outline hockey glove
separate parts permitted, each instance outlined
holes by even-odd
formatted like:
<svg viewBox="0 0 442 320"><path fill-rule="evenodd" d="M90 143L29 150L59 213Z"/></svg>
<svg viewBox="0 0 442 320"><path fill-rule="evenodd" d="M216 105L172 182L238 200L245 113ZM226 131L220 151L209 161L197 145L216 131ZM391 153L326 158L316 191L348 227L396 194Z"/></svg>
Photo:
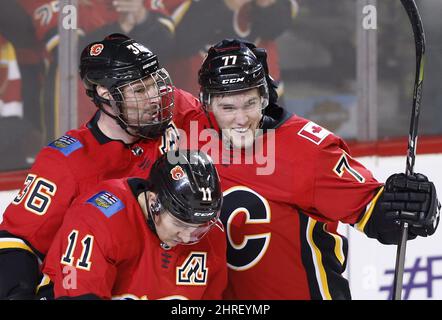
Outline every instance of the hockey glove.
<svg viewBox="0 0 442 320"><path fill-rule="evenodd" d="M409 226L408 238L413 239L419 236L425 237L433 234L438 226L441 206L437 198L436 190L434 185L425 175L416 173L409 176L402 174L394 174L388 178L385 184L383 192L376 203L371 216L366 225L364 231L369 237L378 239L381 243L388 244L397 244L400 239L401 230L400 226L401 222L407 222Z"/></svg>

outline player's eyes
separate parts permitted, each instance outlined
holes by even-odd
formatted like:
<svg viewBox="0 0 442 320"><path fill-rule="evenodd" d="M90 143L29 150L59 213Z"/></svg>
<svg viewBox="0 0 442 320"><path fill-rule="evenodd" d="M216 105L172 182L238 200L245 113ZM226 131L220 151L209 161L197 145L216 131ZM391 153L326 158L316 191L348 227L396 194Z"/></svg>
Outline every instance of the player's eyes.
<svg viewBox="0 0 442 320"><path fill-rule="evenodd" d="M256 99L252 99L254 100L250 100L246 106L247 107L253 107L257 105L258 104L258 100Z"/></svg>
<svg viewBox="0 0 442 320"><path fill-rule="evenodd" d="M141 88L138 88L134 90L135 93L142 94L146 91L145 90L142 86Z"/></svg>
<svg viewBox="0 0 442 320"><path fill-rule="evenodd" d="M221 109L225 112L233 112L235 109L232 107L224 107Z"/></svg>
<svg viewBox="0 0 442 320"><path fill-rule="evenodd" d="M173 225L179 228L183 228L183 225L179 224L181 223L176 222L172 223L175 224Z"/></svg>

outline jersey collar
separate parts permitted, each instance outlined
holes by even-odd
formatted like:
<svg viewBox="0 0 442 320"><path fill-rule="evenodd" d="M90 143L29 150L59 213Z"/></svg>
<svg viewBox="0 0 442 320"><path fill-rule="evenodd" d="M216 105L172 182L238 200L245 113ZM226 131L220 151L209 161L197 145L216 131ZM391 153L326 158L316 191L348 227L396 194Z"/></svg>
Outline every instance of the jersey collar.
<svg viewBox="0 0 442 320"><path fill-rule="evenodd" d="M261 129L265 132L269 129L276 129L285 123L292 115L292 114L283 108L278 105L274 103L266 107L260 126Z"/></svg>
<svg viewBox="0 0 442 320"><path fill-rule="evenodd" d="M96 139L100 144L105 144L109 142L114 141L108 137L102 132L98 126L98 121L100 117L101 113L100 111L97 111L94 115L92 119L86 125Z"/></svg>
<svg viewBox="0 0 442 320"><path fill-rule="evenodd" d="M86 124L86 127L90 130L92 134L95 138L101 145L114 141L118 141L120 142L129 148L133 147L132 146L138 144L141 139L137 140L132 143L128 144L121 140L118 140L112 139L105 135L101 130L98 125L98 121L101 115L101 113L99 109L94 115L92 119Z"/></svg>

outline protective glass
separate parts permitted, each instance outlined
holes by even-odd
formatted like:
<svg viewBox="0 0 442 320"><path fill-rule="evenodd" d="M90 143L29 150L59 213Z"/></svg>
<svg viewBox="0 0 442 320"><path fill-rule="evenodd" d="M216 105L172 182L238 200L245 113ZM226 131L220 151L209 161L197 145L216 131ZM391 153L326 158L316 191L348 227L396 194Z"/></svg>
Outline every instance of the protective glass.
<svg viewBox="0 0 442 320"><path fill-rule="evenodd" d="M191 245L196 243L200 241L209 231L216 223L217 219L215 218L203 224L192 224L186 223L180 220L174 216L167 210L163 210L163 214L167 215L169 219L175 227L177 231L185 235L187 242L179 242L179 244L187 245Z"/></svg>

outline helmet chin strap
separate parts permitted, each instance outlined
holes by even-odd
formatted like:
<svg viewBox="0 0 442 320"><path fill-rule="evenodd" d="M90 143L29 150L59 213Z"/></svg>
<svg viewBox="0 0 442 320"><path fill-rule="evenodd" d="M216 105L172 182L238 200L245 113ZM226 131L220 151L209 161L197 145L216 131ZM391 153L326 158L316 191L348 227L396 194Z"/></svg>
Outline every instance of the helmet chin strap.
<svg viewBox="0 0 442 320"><path fill-rule="evenodd" d="M98 95L94 95L94 102L100 110L108 116L115 120L120 127L129 135L136 138L141 139L148 139L148 137L142 136L138 134L130 132L129 129L128 131L129 127L120 117L113 114L112 114L103 107L103 103L113 108L111 101L102 97Z"/></svg>
<svg viewBox="0 0 442 320"><path fill-rule="evenodd" d="M148 226L154 234L158 236L156 229L155 222L154 224L154 219L152 211L148 205L147 192L148 191L144 191L145 207L145 209L147 213L147 217L146 221Z"/></svg>
<svg viewBox="0 0 442 320"><path fill-rule="evenodd" d="M156 214L152 212L151 208L154 209L154 207L159 205L159 203L153 204L150 206L148 205L147 192L146 190L144 193L145 204L145 208L148 215L147 220L147 224L149 228L155 235L159 238L154 220L154 216ZM165 243L160 239L160 247L165 250L169 250L173 247L171 247Z"/></svg>
<svg viewBox="0 0 442 320"><path fill-rule="evenodd" d="M258 125L257 129L261 129L263 128L264 120L264 114L261 110L261 118ZM257 135L258 134L255 134L255 138Z"/></svg>

